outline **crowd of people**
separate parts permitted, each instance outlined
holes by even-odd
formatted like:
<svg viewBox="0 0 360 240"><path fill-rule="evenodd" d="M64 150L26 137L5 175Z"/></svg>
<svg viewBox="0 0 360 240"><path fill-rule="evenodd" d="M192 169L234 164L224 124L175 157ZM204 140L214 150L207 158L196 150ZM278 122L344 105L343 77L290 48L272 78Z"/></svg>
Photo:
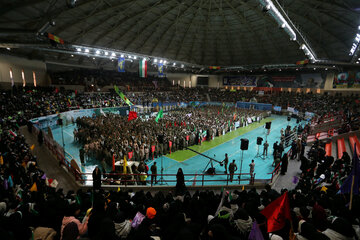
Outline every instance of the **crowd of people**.
<svg viewBox="0 0 360 240"><path fill-rule="evenodd" d="M76 120L77 127L74 131L74 137L83 145L86 156L95 156L97 159L104 160L110 165L114 154L117 160L123 159L125 155L128 159L128 153L133 151L133 156L131 160L140 162L169 153L171 151L181 150L186 147L201 143L204 139L211 140L216 136L220 136L230 131L230 129L235 130L235 122L240 122L239 127L245 125L249 116L259 122L267 113L263 111L239 109L221 106L195 107L190 107L173 111L167 113L157 122L153 116L148 119L140 118L130 121L127 120L127 116L123 116L110 114L94 118L90 117L83 117ZM150 148L155 145L155 149Z"/></svg>
<svg viewBox="0 0 360 240"><path fill-rule="evenodd" d="M91 94L55 88L26 88L0 92L0 238L5 240L42 239L140 239L152 239L156 237L163 239L248 239L254 225L259 227L264 239L287 239L291 238L290 229L294 232L297 240L328 239L360 239L360 224L359 195L353 195L351 211L349 207L350 196L341 192L341 187L352 171L352 158L345 152L340 160L325 155L324 142L316 141L308 153L304 152L303 140L295 141L292 147L293 151L291 157L283 154L281 172L286 174L288 159L300 159L301 177L292 179L296 189L288 191L291 213L291 219L278 231L267 234L266 218L259 212L288 190L283 189L280 193L267 186L263 191L254 189L216 192L203 190L190 194L183 186L182 191L165 193L161 191L156 193L127 191L104 191L97 182L96 190L84 190L64 192L60 189L52 187L43 171L38 166L37 159L19 131L19 127L26 124L29 119L75 109L125 105L115 93L99 94ZM119 158L133 150L135 160L141 161L151 157L150 146L155 145L154 155L166 154L170 150L168 142L172 142L172 152L187 146L199 143L199 133L206 131L206 137L211 138L228 131L232 123L246 116L257 116L263 113L253 110L236 110L236 115L233 108L211 107L179 110L168 113L157 123L151 118L147 121L143 121L139 118L128 123L126 118L109 114L95 119L89 118L78 119L77 123L79 128L76 136L85 146L86 150L100 155L100 159L112 157L113 152ZM270 95L259 96L253 92L242 91L236 92L202 89L180 89L172 92L150 92L141 93L125 92L130 100L137 104L150 105L155 98L161 102L169 102L192 101L196 95L198 99L225 102L250 101L264 102L283 107L291 106L303 112L307 111L322 115L332 112L341 112L352 130L357 129L359 96L277 93ZM281 146L273 146L276 151L282 153ZM162 144L159 143L159 134L163 139Z"/></svg>

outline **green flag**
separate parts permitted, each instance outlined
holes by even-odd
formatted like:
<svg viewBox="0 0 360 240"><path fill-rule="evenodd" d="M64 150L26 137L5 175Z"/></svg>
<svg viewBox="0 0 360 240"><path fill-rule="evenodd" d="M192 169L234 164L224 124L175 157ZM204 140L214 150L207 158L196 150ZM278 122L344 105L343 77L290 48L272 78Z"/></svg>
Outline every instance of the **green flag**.
<svg viewBox="0 0 360 240"><path fill-rule="evenodd" d="M115 85L114 84L114 89L116 93L120 96L123 101L130 106L134 105L132 104L134 103L131 103L129 99L121 92L120 92L119 88Z"/></svg>
<svg viewBox="0 0 360 240"><path fill-rule="evenodd" d="M158 120L163 117L163 110L161 109L158 113L155 120L158 124Z"/></svg>

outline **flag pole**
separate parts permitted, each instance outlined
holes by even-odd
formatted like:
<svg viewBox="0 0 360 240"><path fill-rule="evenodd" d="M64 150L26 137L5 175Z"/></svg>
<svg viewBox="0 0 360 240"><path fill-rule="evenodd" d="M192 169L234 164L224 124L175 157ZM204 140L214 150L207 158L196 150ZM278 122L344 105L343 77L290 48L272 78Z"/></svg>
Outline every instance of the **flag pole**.
<svg viewBox="0 0 360 240"><path fill-rule="evenodd" d="M353 209L352 208L353 193L354 184L355 178L354 174L352 177L351 191L350 194L350 199L349 210Z"/></svg>

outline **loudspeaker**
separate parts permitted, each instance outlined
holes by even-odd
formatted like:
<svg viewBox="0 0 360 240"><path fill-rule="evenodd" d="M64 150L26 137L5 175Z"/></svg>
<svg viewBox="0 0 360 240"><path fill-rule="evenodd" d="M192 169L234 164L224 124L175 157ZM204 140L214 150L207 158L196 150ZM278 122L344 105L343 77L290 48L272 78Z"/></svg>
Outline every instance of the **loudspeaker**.
<svg viewBox="0 0 360 240"><path fill-rule="evenodd" d="M266 122L266 124L265 128L267 129L271 129L271 122Z"/></svg>
<svg viewBox="0 0 360 240"><path fill-rule="evenodd" d="M247 139L241 139L241 148L240 146L241 150L248 150L249 140Z"/></svg>
<svg viewBox="0 0 360 240"><path fill-rule="evenodd" d="M208 174L215 174L215 168L210 168L205 172Z"/></svg>
<svg viewBox="0 0 360 240"><path fill-rule="evenodd" d="M164 136L160 134L157 136L157 138L159 143L163 144L164 142Z"/></svg>
<svg viewBox="0 0 360 240"><path fill-rule="evenodd" d="M291 119L291 117L289 115L287 118L287 121L290 121Z"/></svg>
<svg viewBox="0 0 360 240"><path fill-rule="evenodd" d="M263 138L259 137L257 137L257 145L261 145L262 144Z"/></svg>
<svg viewBox="0 0 360 240"><path fill-rule="evenodd" d="M60 127L61 126L63 125L63 121L60 117L57 121L57 123Z"/></svg>

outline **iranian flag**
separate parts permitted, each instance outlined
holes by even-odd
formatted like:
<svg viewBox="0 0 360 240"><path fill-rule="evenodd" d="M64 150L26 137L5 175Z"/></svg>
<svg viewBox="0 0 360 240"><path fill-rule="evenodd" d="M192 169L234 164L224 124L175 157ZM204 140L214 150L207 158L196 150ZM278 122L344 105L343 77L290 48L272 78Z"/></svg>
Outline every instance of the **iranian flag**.
<svg viewBox="0 0 360 240"><path fill-rule="evenodd" d="M146 78L147 76L147 61L145 59L141 59L143 60L139 61L139 73L140 77Z"/></svg>

